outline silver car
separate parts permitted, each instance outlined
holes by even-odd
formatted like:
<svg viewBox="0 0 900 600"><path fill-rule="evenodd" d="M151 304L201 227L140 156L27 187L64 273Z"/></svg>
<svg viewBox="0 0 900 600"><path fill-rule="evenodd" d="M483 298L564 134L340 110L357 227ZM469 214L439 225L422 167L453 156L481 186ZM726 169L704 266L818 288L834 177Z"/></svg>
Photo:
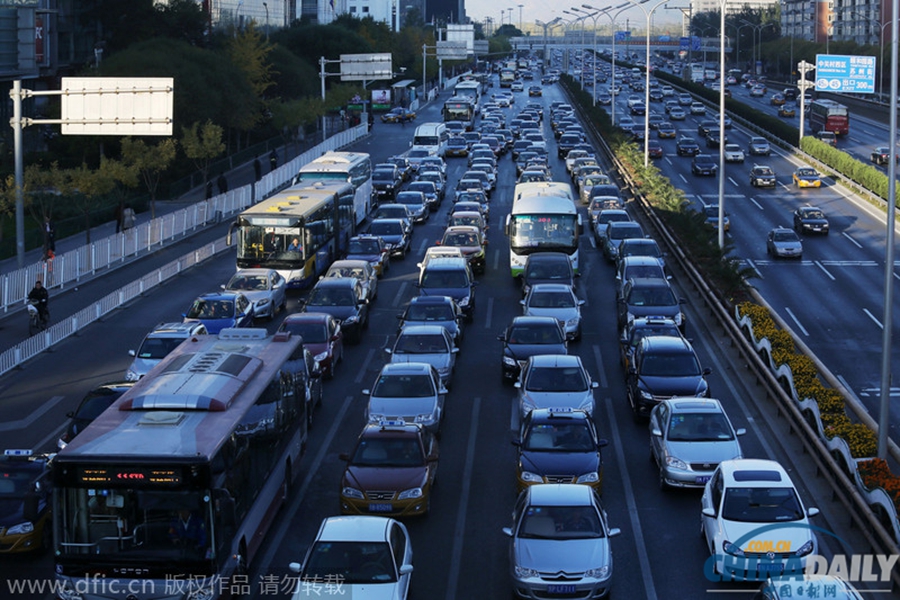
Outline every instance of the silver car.
<svg viewBox="0 0 900 600"><path fill-rule="evenodd" d="M567 339L572 340L581 339L581 307L586 301L578 299L570 285L562 284L539 283L531 286L524 300L520 301L524 309L523 314L527 316L550 316L555 318L563 324Z"/></svg>
<svg viewBox="0 0 900 600"><path fill-rule="evenodd" d="M801 240L794 230L783 227L778 227L769 232L767 238L767 253L775 258L791 258L802 259L803 248Z"/></svg>
<svg viewBox="0 0 900 600"><path fill-rule="evenodd" d="M675 398L662 401L652 411L649 422L651 454L659 467L659 485L662 490L670 487L692 487L703 488L720 462L743 457L738 437L746 433L745 429L734 429L720 402L713 398L686 398Z"/></svg>
<svg viewBox="0 0 900 600"><path fill-rule="evenodd" d="M447 329L439 325L415 325L405 327L398 336L393 348L384 350L393 364L416 362L427 363L433 366L439 374L442 385L449 389L451 377L455 366L456 356L459 350L455 345Z"/></svg>
<svg viewBox="0 0 900 600"><path fill-rule="evenodd" d="M502 530L510 539L510 566L514 592L517 597L534 598L560 598L564 597L597 598L606 596L611 588L613 560L609 539L620 534L620 529L609 529L606 513L592 487L578 484L539 484L528 487L518 498L513 515L513 525Z"/></svg>
<svg viewBox="0 0 900 600"><path fill-rule="evenodd" d="M369 422L393 421L401 421L420 424L433 433L438 433L442 419L444 400L448 390L440 383L440 376L432 365L425 363L411 362L399 364L388 364L383 367L372 389L364 389L363 394L369 396L366 415Z"/></svg>
<svg viewBox="0 0 900 600"><path fill-rule="evenodd" d="M285 293L286 289L285 278L273 269L240 269L232 277L227 284L220 286L224 291L241 293L254 305L254 313L256 317L265 317L270 319L274 317L277 311L284 308L286 303Z"/></svg>
<svg viewBox="0 0 900 600"><path fill-rule="evenodd" d="M530 356L520 372L519 377L514 386L517 390L517 401L521 418L536 408L570 408L584 411L592 416L594 409L594 389L598 387L597 382L593 382L584 367L579 356L573 355L546 354Z"/></svg>
<svg viewBox="0 0 900 600"><path fill-rule="evenodd" d="M363 298L371 303L376 299L377 295L378 276L374 268L368 261L362 260L338 260L333 263L324 276L325 278L348 277L357 279L360 283L363 291Z"/></svg>

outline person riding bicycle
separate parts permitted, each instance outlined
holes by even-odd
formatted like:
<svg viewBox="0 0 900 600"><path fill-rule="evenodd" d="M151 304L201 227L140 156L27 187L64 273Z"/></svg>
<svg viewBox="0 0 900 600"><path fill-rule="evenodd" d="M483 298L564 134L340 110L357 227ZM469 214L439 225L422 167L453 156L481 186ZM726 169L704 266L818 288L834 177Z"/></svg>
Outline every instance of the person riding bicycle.
<svg viewBox="0 0 900 600"><path fill-rule="evenodd" d="M47 290L42 284L42 280L37 280L33 288L28 295L28 300L33 302L39 313L41 320L45 323L49 321L49 315L48 306L49 294Z"/></svg>

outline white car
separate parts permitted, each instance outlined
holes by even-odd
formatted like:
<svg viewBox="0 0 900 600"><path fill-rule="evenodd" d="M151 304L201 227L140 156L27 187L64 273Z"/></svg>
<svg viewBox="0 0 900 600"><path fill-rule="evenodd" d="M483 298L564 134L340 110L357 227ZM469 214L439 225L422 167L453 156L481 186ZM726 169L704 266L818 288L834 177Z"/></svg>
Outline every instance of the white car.
<svg viewBox="0 0 900 600"><path fill-rule="evenodd" d="M317 595L325 590L327 585L338 586L348 598L375 598L389 600L404 600L408 597L411 574L413 570L411 541L406 527L395 519L378 516L343 516L325 518L321 524L315 540L308 550L303 563L290 563L289 567L291 571L298 574L296 587L292 600L303 600Z"/></svg>
<svg viewBox="0 0 900 600"><path fill-rule="evenodd" d="M240 292L253 304L255 316L272 319L278 310L284 309L286 304L286 281L276 270L258 268L256 269L242 269L237 271L227 283L220 287L224 290L230 292Z"/></svg>
<svg viewBox="0 0 900 600"><path fill-rule="evenodd" d="M398 335L393 348L384 350L393 364L416 362L427 363L433 365L440 376L441 383L449 389L458 351L450 334L445 328L439 325L416 325L406 327Z"/></svg>
<svg viewBox="0 0 900 600"><path fill-rule="evenodd" d="M361 393L369 397L366 413L368 422L401 421L420 424L433 433L438 433L441 424L445 397L448 391L441 382L440 376L433 365L421 362L410 362L398 364L390 363L383 367L371 390L365 388Z"/></svg>
<svg viewBox="0 0 900 600"><path fill-rule="evenodd" d="M794 574L802 575L805 570L808 556L817 554L817 540L808 519L820 513L817 508L805 507L787 471L776 461L757 459L736 459L721 462L705 486L701 502L701 532L711 554L712 569L727 581L763 581L768 577Z"/></svg>
<svg viewBox="0 0 900 600"><path fill-rule="evenodd" d="M703 103L694 101L690 106L690 115L705 115L706 111L706 107Z"/></svg>
<svg viewBox="0 0 900 600"><path fill-rule="evenodd" d="M724 157L726 162L730 162L743 163L745 159L745 155L743 150L738 144L726 144L724 148Z"/></svg>
<svg viewBox="0 0 900 600"><path fill-rule="evenodd" d="M523 305L523 314L527 316L551 316L557 319L563 326L568 340L575 340L580 338L582 321L581 308L586 301L578 299L570 285L554 283L540 283L531 287L525 298L519 302Z"/></svg>

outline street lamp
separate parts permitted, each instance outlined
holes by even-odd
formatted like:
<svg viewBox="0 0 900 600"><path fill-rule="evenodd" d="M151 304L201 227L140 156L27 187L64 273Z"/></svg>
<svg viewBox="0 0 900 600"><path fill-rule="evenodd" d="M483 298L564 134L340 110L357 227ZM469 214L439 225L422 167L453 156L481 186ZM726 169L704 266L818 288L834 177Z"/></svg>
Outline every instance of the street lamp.
<svg viewBox="0 0 900 600"><path fill-rule="evenodd" d="M587 15L587 18L591 18L593 22L593 45L591 65L593 81L592 82L592 105L596 107L596 100L597 80L596 76L597 72L596 66L597 50L597 20L604 11L596 10L594 12ZM583 8L588 8L587 5L582 5ZM577 8L573 8L573 10L578 10Z"/></svg>
<svg viewBox="0 0 900 600"><path fill-rule="evenodd" d="M266 19L266 40L268 43L269 39L269 14L268 9L267 2L263 2L262 4L265 9Z"/></svg>
<svg viewBox="0 0 900 600"><path fill-rule="evenodd" d="M575 15L577 18L575 22L582 21L582 41L579 52L580 64L583 65L585 42L585 22L588 16L587 14L580 16L575 14L581 10L573 6L571 11L563 10L564 13ZM585 82L585 74L582 66L580 78L582 91L584 90Z"/></svg>
<svg viewBox="0 0 900 600"><path fill-rule="evenodd" d="M626 2L614 7L608 7L602 10L587 4L583 4L582 7L591 10L595 10L604 15L610 18L611 23L612 43L612 61L611 74L612 78L611 93L612 100L611 103L611 122L614 126L616 122L616 51L615 47L616 39L615 35L616 31L615 19L623 12L631 8L631 2ZM614 15L609 13L614 10L618 11Z"/></svg>
<svg viewBox="0 0 900 600"><path fill-rule="evenodd" d="M522 10L524 5L522 4L518 4L519 12L519 30L522 31Z"/></svg>
<svg viewBox="0 0 900 600"><path fill-rule="evenodd" d="M754 32L754 38L753 36L754 45L752 54L753 68L754 73L757 74L757 62L761 62L761 33L763 28L770 26L774 26L774 23L754 24L742 19L741 21L752 28ZM758 34L758 42L755 42Z"/></svg>
<svg viewBox="0 0 900 600"><path fill-rule="evenodd" d="M883 86L884 78L883 74L884 66L884 34L887 26L892 25L892 21L889 20L886 24L881 25L880 38L879 80L879 98L883 99Z"/></svg>

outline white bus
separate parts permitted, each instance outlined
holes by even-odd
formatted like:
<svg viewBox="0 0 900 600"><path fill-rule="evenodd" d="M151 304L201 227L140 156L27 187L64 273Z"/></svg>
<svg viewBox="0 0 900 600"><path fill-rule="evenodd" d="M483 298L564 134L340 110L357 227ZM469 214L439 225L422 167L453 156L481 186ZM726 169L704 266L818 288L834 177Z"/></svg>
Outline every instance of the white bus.
<svg viewBox="0 0 900 600"><path fill-rule="evenodd" d="M571 187L568 183L554 182L539 182L516 184L511 214L507 217L505 229L510 245L510 263L512 277L521 277L528 254L550 251L563 252L570 256L575 272L579 270L579 238L583 229L582 218L577 210Z"/></svg>
<svg viewBox="0 0 900 600"><path fill-rule="evenodd" d="M463 97L467 97L471 99L474 105L475 113L479 114L482 92L482 83L471 79L458 82L454 89L454 96L462 98Z"/></svg>
<svg viewBox="0 0 900 600"><path fill-rule="evenodd" d="M371 158L368 153L354 152L336 152L332 151L323 155L300 168L298 175L294 178L293 187L301 186L305 187L317 181L330 182L338 181L350 183L355 188L355 195L353 203L353 209L355 225L359 226L366 218L371 209L372 195L372 169Z"/></svg>
<svg viewBox="0 0 900 600"><path fill-rule="evenodd" d="M248 569L301 470L299 465L307 444L308 413L312 410L307 391L309 358L298 337L280 333L269 337L264 329L224 329L218 336L197 335L181 344L57 454L53 464L54 560L60 598L113 598L189 600L214 600L239 590L226 583Z"/></svg>

